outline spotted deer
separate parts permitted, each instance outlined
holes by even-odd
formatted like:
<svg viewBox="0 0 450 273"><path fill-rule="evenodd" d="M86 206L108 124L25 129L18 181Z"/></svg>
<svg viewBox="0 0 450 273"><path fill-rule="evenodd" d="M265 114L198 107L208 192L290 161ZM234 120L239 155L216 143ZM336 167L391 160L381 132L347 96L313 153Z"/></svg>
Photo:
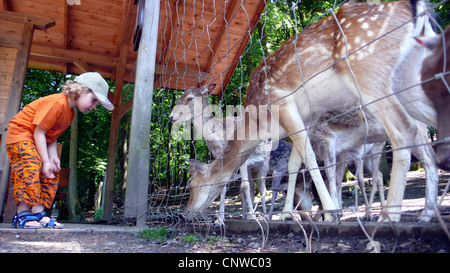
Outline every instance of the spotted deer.
<svg viewBox="0 0 450 273"><path fill-rule="evenodd" d="M378 169L380 158L385 142L389 140L386 133L381 125L369 112L365 113L365 120L355 111L344 111L326 112L318 121L318 125L314 126L310 132L310 139L317 159L323 161L331 195L340 210L342 206L341 184L344 172L345 163L354 161L358 171L358 184L361 190L366 207L366 217L371 219L371 208L374 196L374 190L378 188L380 192L380 198L382 206L384 205L382 178L381 173ZM417 121L416 125L417 129L413 139L414 146L411 151L414 156L421 162L426 174L426 197L425 208L419 217L419 221L429 221L435 214L434 208L437 204L438 169L433 159L435 154L430 145L423 145L429 143L427 125ZM369 199L366 194L362 172L364 165L372 174L372 190ZM360 164L360 158L364 164Z"/></svg>
<svg viewBox="0 0 450 273"><path fill-rule="evenodd" d="M437 112L438 118L438 129L439 127L438 141L444 142L437 146L436 162L441 169L450 171L450 144L449 140L450 134L450 65L450 27L448 27L441 36L436 36L425 40L427 45L433 52L424 60L421 72L422 80L424 81L423 88L426 94L431 100Z"/></svg>
<svg viewBox="0 0 450 273"><path fill-rule="evenodd" d="M346 164L354 163L358 172L356 173L358 182L366 207L366 218L372 218L372 206L376 189L380 192L380 202L383 207L385 203L382 174L378 169L381 153L388 138L381 124L369 113L365 114L366 118L364 122L357 111L347 110L341 111L326 112L311 129L309 134L312 146L318 160L323 162L324 169L330 194L338 208L342 209L342 181ZM437 196L438 170L433 160L434 152L430 145L422 145L428 143L427 126L422 123L418 123L414 142L417 146L412 149L412 154L421 162L426 174L426 196L425 207L418 220L425 222L430 220L435 214L434 206L436 206ZM288 175L288 156L284 155L283 150L271 152L271 163L281 165L273 175L273 185L272 190L283 191L287 189L287 183L280 184L282 176ZM311 195L302 194L305 190L300 185L296 185L294 204L303 197L300 209L311 210ZM364 166L372 175L372 187L370 197L366 195L363 171ZM274 192L269 214L273 213L273 206L276 196ZM280 142L279 148L290 145L290 143ZM365 130L366 124L369 130Z"/></svg>
<svg viewBox="0 0 450 273"><path fill-rule="evenodd" d="M385 130L394 149L390 188L387 198L386 208L381 219L389 218L393 221L399 221L406 180L406 175L410 165L410 150L401 148L412 145L417 128L416 123L393 94L391 79L399 64L411 57L416 25L411 4L406 1L386 2L375 5L351 2L342 5L336 14L332 14L305 29L288 40L272 55L266 58L255 71L248 85L244 107L259 106L259 115L246 114L237 123L237 128L250 128L252 122L257 124L258 139L239 139L235 133L235 140L229 140L223 154L190 179L190 197L184 212L186 217L190 218L206 209L219 194L237 169L251 154L257 145L263 140L276 140L289 136L294 146L289 162L289 185L284 211L288 213L292 211L293 195L297 173L303 161L311 176L324 209L329 212L325 214L325 221L333 220L332 212L337 208L328 191L321 176L308 135L309 128L324 112L347 108L353 104L363 105L362 109L369 112L378 120ZM421 16L428 24L427 15ZM267 118L263 122L261 118L265 113Z"/></svg>

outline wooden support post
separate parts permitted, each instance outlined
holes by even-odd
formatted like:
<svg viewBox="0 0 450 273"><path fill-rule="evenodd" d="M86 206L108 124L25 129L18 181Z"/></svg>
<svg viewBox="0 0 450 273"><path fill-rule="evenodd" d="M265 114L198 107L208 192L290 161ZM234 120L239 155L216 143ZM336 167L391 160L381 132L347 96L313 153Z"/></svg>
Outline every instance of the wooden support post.
<svg viewBox="0 0 450 273"><path fill-rule="evenodd" d="M125 216L136 218L136 226L143 227L146 225L148 201L149 168L150 160L150 146L149 142L151 119L152 102L154 82L157 43L160 5L160 0L147 0L145 3L143 28L139 47L135 85L129 148L128 169L127 185L125 201Z"/></svg>
<svg viewBox="0 0 450 273"><path fill-rule="evenodd" d="M6 198L6 194L8 189L9 175L9 162L6 150L6 135L8 124L20 109L20 104L22 100L23 91L28 62L34 30L34 25L30 23L25 23L23 28L22 37L18 48L11 86L10 90L8 103L4 121L2 131L2 136L5 136L0 147L0 167L3 171L0 180L0 215L3 215L3 209Z"/></svg>
<svg viewBox="0 0 450 273"><path fill-rule="evenodd" d="M117 47L118 61L115 72L115 89L113 102L115 106L115 108L112 113L109 142L107 163L104 200L103 219L110 223L112 222L112 210L114 191L114 176L116 159L118 135L119 132L120 120L123 117L121 104L125 72L129 46L132 34L132 29L134 20L130 17L131 11L134 6L134 1L128 0L123 4L126 8L122 16L121 22L122 28L120 32L120 40L123 42Z"/></svg>
<svg viewBox="0 0 450 273"><path fill-rule="evenodd" d="M112 210L114 187L114 176L116 159L117 145L117 140L119 129L121 116L120 115L121 103L123 87L123 80L125 69L125 65L122 63L126 60L127 52L128 47L124 47L120 54L122 62L119 62L118 67L116 74L117 75L115 87L114 100L115 109L113 111L111 121L110 134L110 138L109 142L107 164L106 175L105 192L106 192L104 201L103 219L110 223L112 222Z"/></svg>

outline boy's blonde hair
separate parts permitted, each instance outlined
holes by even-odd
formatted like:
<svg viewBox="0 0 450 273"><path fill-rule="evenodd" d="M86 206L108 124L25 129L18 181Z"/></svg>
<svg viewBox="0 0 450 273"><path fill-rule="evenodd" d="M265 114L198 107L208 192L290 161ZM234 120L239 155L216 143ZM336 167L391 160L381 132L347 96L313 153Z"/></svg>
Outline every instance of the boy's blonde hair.
<svg viewBox="0 0 450 273"><path fill-rule="evenodd" d="M62 93L74 100L77 100L79 96L80 96L82 92L91 92L93 91L83 85L78 83L71 80L67 80L62 88Z"/></svg>

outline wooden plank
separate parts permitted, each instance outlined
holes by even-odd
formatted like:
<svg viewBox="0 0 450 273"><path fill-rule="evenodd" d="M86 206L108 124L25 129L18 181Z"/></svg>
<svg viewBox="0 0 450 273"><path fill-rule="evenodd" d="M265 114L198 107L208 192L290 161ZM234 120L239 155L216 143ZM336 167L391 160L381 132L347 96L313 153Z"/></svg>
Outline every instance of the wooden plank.
<svg viewBox="0 0 450 273"><path fill-rule="evenodd" d="M74 5L69 7L69 23L68 49L88 49L89 51L110 56L116 53L116 44L121 41L118 40L119 36L120 22L122 11L122 5L117 1L85 1L82 5L76 6Z"/></svg>
<svg viewBox="0 0 450 273"><path fill-rule="evenodd" d="M66 1L44 0L6 0L9 2L8 5L10 8L9 10L19 13L26 14L31 14L37 16L46 17L50 17L49 14L61 14L63 11L63 6ZM50 16L53 17L55 16Z"/></svg>
<svg viewBox="0 0 450 273"><path fill-rule="evenodd" d="M1 81L0 86L0 99L7 101L9 96L9 89L11 85L11 82L12 78L10 75L0 74ZM2 107L0 110L0 112L6 112L6 105L5 104L3 109ZM1 119L0 121L2 121Z"/></svg>
<svg viewBox="0 0 450 273"><path fill-rule="evenodd" d="M55 19L55 26L54 26L46 31L38 31L34 33L33 39L33 43L37 43L41 45L45 45L64 48L64 18L66 5L66 1L42 0L21 0L19 5L18 1L11 1L12 5L12 10L19 13L37 15L35 16L49 17Z"/></svg>
<svg viewBox="0 0 450 273"><path fill-rule="evenodd" d="M0 98L0 128L3 128L5 115L6 110L8 101L7 99ZM2 137L1 133L0 135L0 139Z"/></svg>
<svg viewBox="0 0 450 273"><path fill-rule="evenodd" d="M122 9L119 13L114 16L107 15L109 16L94 13L91 11L85 12L74 9L70 9L70 19L69 23L71 28L80 28L80 30L91 29L94 31L101 29L112 35L117 35L118 31L120 27Z"/></svg>
<svg viewBox="0 0 450 273"><path fill-rule="evenodd" d="M15 35L13 31L4 30L0 30L0 46L10 47L17 48L20 41L20 38Z"/></svg>
<svg viewBox="0 0 450 273"><path fill-rule="evenodd" d="M105 36L98 33L82 33L71 33L70 37L74 37L68 39L68 48L77 51L82 49L86 52L88 52L100 55L108 56L112 56L111 52L114 52L115 47L114 46L115 41L110 40L110 36Z"/></svg>
<svg viewBox="0 0 450 273"><path fill-rule="evenodd" d="M51 48L51 47L33 44L31 51L31 56L34 58L43 58L55 60L63 62L78 64L83 63L90 65L92 69L97 66L113 69L117 66L118 58L107 55L100 55L95 53L59 48ZM171 65L166 66L158 66L157 73L161 74L164 70L166 74L170 74L175 70L175 66ZM197 78L198 76L198 70L193 70L198 67L196 65L186 71L187 76ZM211 73L201 71L201 81L211 78ZM127 60L126 69L130 71L134 70L134 64L129 63L129 57ZM179 65L177 70L183 73L187 70L186 69ZM51 70L51 64L47 68Z"/></svg>
<svg viewBox="0 0 450 273"><path fill-rule="evenodd" d="M1 17L0 22L0 46L13 47L18 47L18 43L20 42L22 32L22 28L23 24L4 20Z"/></svg>
<svg viewBox="0 0 450 273"><path fill-rule="evenodd" d="M127 187L125 201L125 217L136 217L136 226L141 227L146 225L148 198L148 183L150 156L150 145L149 141L152 103L156 57L156 47L157 43L160 6L160 0L147 0L145 3L145 16L138 56L134 96L129 148Z"/></svg>
<svg viewBox="0 0 450 273"><path fill-rule="evenodd" d="M17 48L4 47L0 47L0 59L4 60L15 61L17 52Z"/></svg>
<svg viewBox="0 0 450 273"><path fill-rule="evenodd" d="M133 106L133 98L131 99L126 103L120 107L120 111L119 114L120 120Z"/></svg>
<svg viewBox="0 0 450 273"><path fill-rule="evenodd" d="M110 17L116 18L120 18L122 11L122 6L123 0L107 0L85 1L81 0L81 5L69 5L70 12L81 12L85 15L81 17L91 16ZM92 11L95 11L93 15Z"/></svg>
<svg viewBox="0 0 450 273"><path fill-rule="evenodd" d="M7 126L9 122L15 115L19 111L22 98L23 91L28 62L34 29L34 25L31 23L24 23L22 38L17 53L16 61L15 63L7 108L1 133L3 135L7 130ZM2 141L0 148L0 169L3 171L0 177L0 215L2 215L8 186L9 168L9 161L6 152L6 141Z"/></svg>
<svg viewBox="0 0 450 273"><path fill-rule="evenodd" d="M86 63L79 60L75 60L74 59L73 64L82 70L83 73L94 71L96 70L93 67Z"/></svg>
<svg viewBox="0 0 450 273"><path fill-rule="evenodd" d="M0 10L0 18L2 18L2 20L15 22L22 23L28 23L33 25L35 29L45 30L55 25L55 20L51 18L42 17L38 16L23 14L2 10Z"/></svg>
<svg viewBox="0 0 450 273"><path fill-rule="evenodd" d="M6 60L8 61L0 61L0 99L3 99L8 100L9 96L10 88L11 85L14 66L14 62L12 61ZM2 112L6 112L6 107L4 108L0 108L1 113Z"/></svg>
<svg viewBox="0 0 450 273"><path fill-rule="evenodd" d="M96 53L88 52L80 50L74 50L52 47L33 44L31 50L31 56L36 57L48 58L55 59L59 61L68 62L72 63L74 60L78 60L98 66L110 68L115 68L117 63L117 58L113 57L109 55L101 55Z"/></svg>
<svg viewBox="0 0 450 273"><path fill-rule="evenodd" d="M65 65L63 62L52 60L44 60L40 58L36 58L30 57L28 64L28 68L35 69L51 71L55 71L62 72L64 69Z"/></svg>

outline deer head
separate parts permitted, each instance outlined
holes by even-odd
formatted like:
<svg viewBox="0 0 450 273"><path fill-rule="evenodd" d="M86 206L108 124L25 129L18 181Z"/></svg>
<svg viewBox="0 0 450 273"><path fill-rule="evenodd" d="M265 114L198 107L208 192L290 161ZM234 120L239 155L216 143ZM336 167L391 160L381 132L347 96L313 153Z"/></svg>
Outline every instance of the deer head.
<svg viewBox="0 0 450 273"><path fill-rule="evenodd" d="M196 99L200 99L200 103L202 97L209 95L212 93L216 85L217 84L210 84L206 86L201 88L196 87L192 87L185 91L182 96L178 100L176 106L172 110L170 116L169 114L169 119L172 123L176 123L185 121L193 118L194 108L195 102L196 104Z"/></svg>
<svg viewBox="0 0 450 273"><path fill-rule="evenodd" d="M206 178L211 175L212 171L207 164L201 162L194 159L189 159L189 170L191 174L191 178L188 182L188 187L190 191L190 197L187 204L186 208L183 214L190 221L196 213L204 211L217 197L228 182L220 183L216 183L215 187L210 186L216 181L207 182L210 181Z"/></svg>

